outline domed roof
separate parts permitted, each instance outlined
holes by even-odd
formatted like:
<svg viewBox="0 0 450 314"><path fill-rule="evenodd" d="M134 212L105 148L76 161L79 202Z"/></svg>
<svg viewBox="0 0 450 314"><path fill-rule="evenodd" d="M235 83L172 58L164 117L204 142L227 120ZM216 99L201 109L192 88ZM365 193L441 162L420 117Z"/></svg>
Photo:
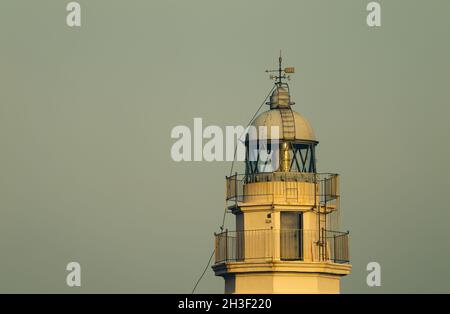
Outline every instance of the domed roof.
<svg viewBox="0 0 450 314"><path fill-rule="evenodd" d="M289 108L287 109L276 108L278 109L272 109L262 113L253 121L252 125L256 127L258 134L260 126L267 126L267 139L272 139L271 132L271 126L279 126L279 137L273 139L299 140L316 141L314 132L308 120L298 113Z"/></svg>

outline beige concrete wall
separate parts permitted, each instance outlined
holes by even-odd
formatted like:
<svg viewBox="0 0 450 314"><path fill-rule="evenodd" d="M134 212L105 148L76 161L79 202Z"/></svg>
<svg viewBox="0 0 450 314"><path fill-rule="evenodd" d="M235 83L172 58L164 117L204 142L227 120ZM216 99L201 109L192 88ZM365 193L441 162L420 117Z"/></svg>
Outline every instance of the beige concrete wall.
<svg viewBox="0 0 450 314"><path fill-rule="evenodd" d="M315 186L313 183L303 182L293 182L274 181L270 182L265 182L249 183L244 186L244 193L245 197L244 202L249 203L264 203L273 202L294 204L295 203L312 206L315 204Z"/></svg>
<svg viewBox="0 0 450 314"><path fill-rule="evenodd" d="M252 273L238 274L230 276L225 279L225 293L246 294L244 293L269 294L273 293L300 294L338 294L340 290L339 276L310 273L293 273L281 272L279 273L273 272L271 273Z"/></svg>
<svg viewBox="0 0 450 314"><path fill-rule="evenodd" d="M259 210L261 211L244 212L244 220L243 218L244 224L244 230L260 230L269 229L273 226L272 224L267 217L268 213L272 215L272 211L270 210Z"/></svg>
<svg viewBox="0 0 450 314"><path fill-rule="evenodd" d="M304 238L303 245L303 253L305 261L310 261L317 260L319 256L318 247L312 245L313 241L317 241L317 212L311 211L310 207L290 205L289 206L257 207L252 206L248 207L241 207L242 212L237 213L236 218L236 222L237 230L246 230L245 237L243 244L243 248L247 257L266 256L270 253L274 260L280 260L280 237L279 230L281 230L280 217L280 213L284 211L298 211L303 212L303 234ZM275 230L271 235L272 239L269 239L260 232L258 237L257 232L253 233L254 230ZM270 218L267 217L270 213Z"/></svg>
<svg viewBox="0 0 450 314"><path fill-rule="evenodd" d="M348 274L351 267L319 262L319 248L316 244L318 240L318 215L314 207L318 202L318 196L315 196L315 184L306 182L259 182L245 185L245 194L250 194L235 212L236 218L236 231L245 231L245 235L239 243L239 249L246 258L237 263L226 264L225 268L217 269L215 273L225 277L225 293L339 293L340 276ZM284 211L294 211L303 213L303 260L293 263L280 259L280 235L281 223L280 214Z"/></svg>

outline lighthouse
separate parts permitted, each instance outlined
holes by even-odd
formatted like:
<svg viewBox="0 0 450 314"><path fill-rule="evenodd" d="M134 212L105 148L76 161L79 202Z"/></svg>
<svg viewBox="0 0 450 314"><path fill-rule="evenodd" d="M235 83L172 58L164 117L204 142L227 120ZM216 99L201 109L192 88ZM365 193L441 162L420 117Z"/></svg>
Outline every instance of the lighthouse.
<svg viewBox="0 0 450 314"><path fill-rule="evenodd" d="M308 120L292 109L293 104L288 84L289 74L294 72L294 68L283 68L280 54L278 69L269 71L275 73L270 77L276 81L268 102L269 109L259 115L253 120L252 125L257 131L255 136L245 136L246 154L244 173L235 173L226 178L226 210L235 216L235 230L224 229L215 234L215 260L212 267L216 275L225 278L225 293L247 294L262 293L330 293L335 294L340 292L340 277L350 274L351 266L349 262L349 232L339 231L340 199L339 174L318 172L317 165L316 147L319 143ZM263 136L267 145L260 145ZM269 130L263 134L260 130L264 129ZM274 126L279 132L273 132ZM269 163L267 156L272 156Z"/></svg>

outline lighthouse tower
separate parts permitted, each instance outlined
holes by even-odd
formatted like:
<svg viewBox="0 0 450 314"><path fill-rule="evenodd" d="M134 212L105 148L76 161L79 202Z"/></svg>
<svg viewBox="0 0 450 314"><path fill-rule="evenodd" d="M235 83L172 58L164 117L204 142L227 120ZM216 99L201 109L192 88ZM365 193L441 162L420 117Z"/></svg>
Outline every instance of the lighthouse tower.
<svg viewBox="0 0 450 314"><path fill-rule="evenodd" d="M295 72L293 68L282 68L282 60L280 55L279 67L271 77L275 80L275 85L268 104L271 108L254 119L252 126L257 130L256 137L247 136L245 143L246 149L245 173L232 175L226 178L226 192L227 210L235 215L235 230L225 230L215 235L215 262L212 267L216 275L225 278L225 293L340 293L340 278L350 273L348 242L349 232L339 232L339 175L332 173L318 173L316 165L316 148L318 142L308 121L298 113L291 109L294 104L291 100L287 74ZM262 135L260 127L265 127L266 133ZM262 136L267 144L260 145ZM271 156L270 162L266 156Z"/></svg>

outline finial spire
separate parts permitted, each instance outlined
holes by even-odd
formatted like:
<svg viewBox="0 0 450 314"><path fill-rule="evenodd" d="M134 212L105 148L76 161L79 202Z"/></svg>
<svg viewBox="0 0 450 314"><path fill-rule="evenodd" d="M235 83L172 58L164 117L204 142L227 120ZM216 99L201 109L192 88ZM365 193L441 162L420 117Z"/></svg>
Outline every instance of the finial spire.
<svg viewBox="0 0 450 314"><path fill-rule="evenodd" d="M290 76L285 74L295 73L295 68L293 67L282 68L282 52L280 49L279 60L279 66L277 70L268 70L264 71L267 73L274 72L278 72L278 75L270 75L270 79L274 79L276 82L275 84L280 86L283 82L282 80L285 79L290 80Z"/></svg>
<svg viewBox="0 0 450 314"><path fill-rule="evenodd" d="M278 84L281 84L282 68L282 52L280 48L279 63L279 69Z"/></svg>

